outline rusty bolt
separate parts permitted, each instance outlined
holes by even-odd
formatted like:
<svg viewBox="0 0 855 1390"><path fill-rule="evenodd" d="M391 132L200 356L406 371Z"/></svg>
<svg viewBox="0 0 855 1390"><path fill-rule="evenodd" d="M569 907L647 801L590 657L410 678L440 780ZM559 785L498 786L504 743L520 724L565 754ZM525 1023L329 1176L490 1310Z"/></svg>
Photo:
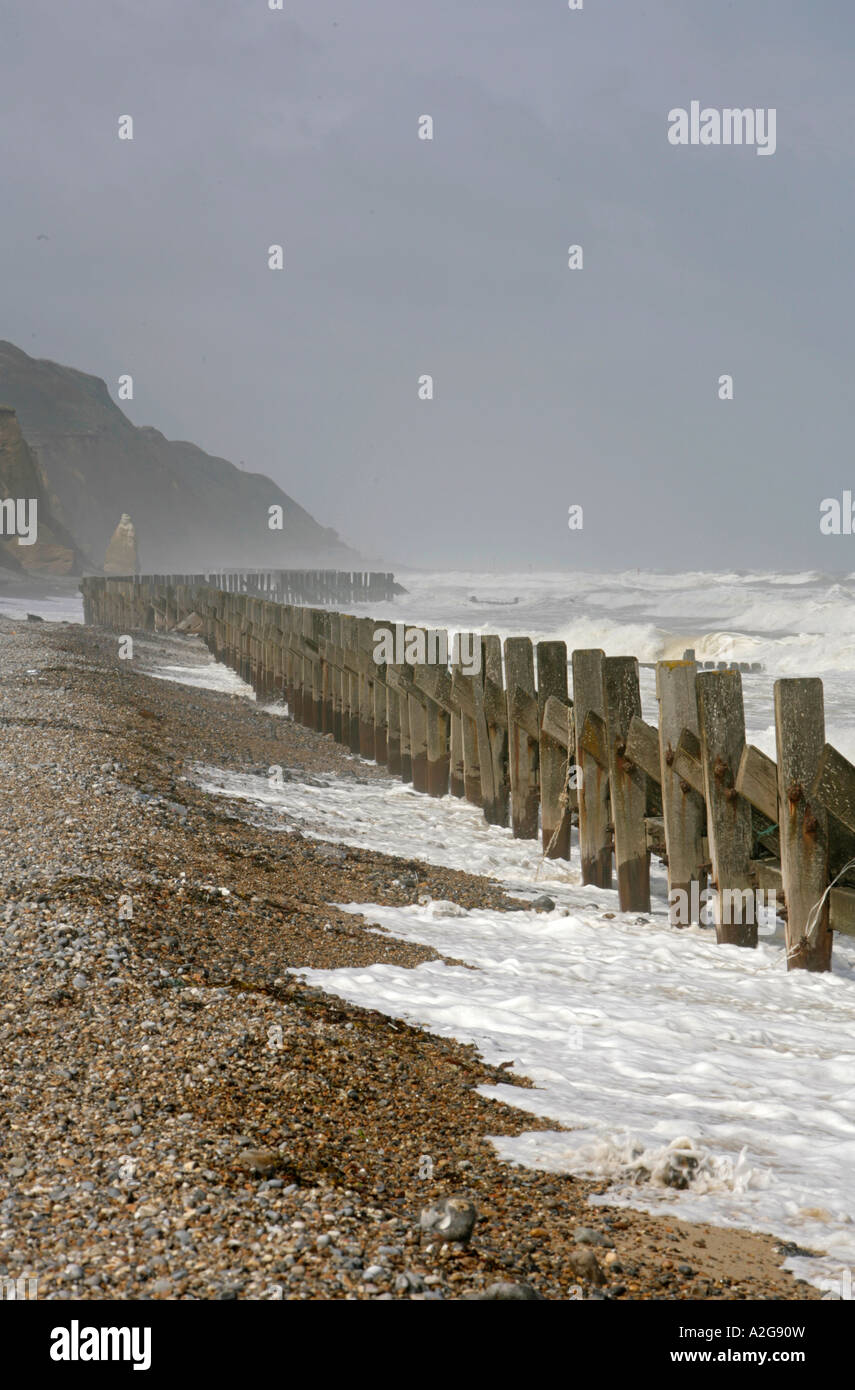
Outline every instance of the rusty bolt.
<svg viewBox="0 0 855 1390"><path fill-rule="evenodd" d="M818 822L810 806L806 806L804 821L804 829L807 834L814 835L818 827Z"/></svg>
<svg viewBox="0 0 855 1390"><path fill-rule="evenodd" d="M669 741L665 754L665 759L666 763L669 767L673 765L675 755L670 743Z"/></svg>
<svg viewBox="0 0 855 1390"><path fill-rule="evenodd" d="M714 775L716 782L721 782L724 778L728 771L727 765L720 756L717 755L714 766Z"/></svg>
<svg viewBox="0 0 855 1390"><path fill-rule="evenodd" d="M680 789L684 794L688 794L692 789L689 783L685 779L681 779L680 784Z"/></svg>
<svg viewBox="0 0 855 1390"><path fill-rule="evenodd" d="M791 783L787 791L787 797L789 802L794 805L799 803L803 798L804 794L802 786L798 783Z"/></svg>
<svg viewBox="0 0 855 1390"><path fill-rule="evenodd" d="M728 787L724 794L726 800L730 803L734 803L739 795L733 787Z"/></svg>

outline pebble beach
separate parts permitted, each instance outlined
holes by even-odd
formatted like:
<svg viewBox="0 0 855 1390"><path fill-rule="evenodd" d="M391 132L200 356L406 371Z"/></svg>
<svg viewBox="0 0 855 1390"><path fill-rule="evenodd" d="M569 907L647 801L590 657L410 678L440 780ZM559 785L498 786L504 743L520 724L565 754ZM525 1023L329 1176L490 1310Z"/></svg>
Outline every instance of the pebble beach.
<svg viewBox="0 0 855 1390"><path fill-rule="evenodd" d="M256 774L281 765L284 778L334 774L344 785L387 775L318 735L247 699L157 680L137 661L119 661L115 636L75 624L0 618L0 1241L0 1277L36 1280L38 1299L163 1299L444 1300L455 1299L802 1300L822 1295L780 1268L789 1251L770 1236L589 1204L608 1185L500 1163L487 1137L555 1126L477 1094L479 1085L516 1080L469 1048L308 988L293 972L383 962L410 968L433 956L429 949L382 934L335 903L412 904L425 896L500 911L515 904L485 878L264 826L249 806L202 792L191 778L196 763ZM202 665L211 660L197 639L145 636L145 656Z"/></svg>

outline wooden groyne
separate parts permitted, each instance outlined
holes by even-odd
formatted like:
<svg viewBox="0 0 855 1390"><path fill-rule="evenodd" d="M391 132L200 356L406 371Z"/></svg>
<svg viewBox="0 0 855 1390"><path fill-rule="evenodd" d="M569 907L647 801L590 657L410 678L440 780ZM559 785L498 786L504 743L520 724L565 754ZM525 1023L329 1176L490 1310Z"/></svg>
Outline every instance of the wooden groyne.
<svg viewBox="0 0 855 1390"><path fill-rule="evenodd" d="M243 592L214 576L150 576L136 579L83 579L85 621L122 632L186 627L198 631L215 658L233 668L263 700L285 699L295 720L334 739L430 796L457 795L482 808L487 822L511 827L517 838L541 839L545 857L569 858L571 824L578 827L583 882L617 890L622 911L650 910L650 855L655 853L667 865L670 897L685 896L689 920L698 921L698 902L711 902L719 942L749 947L758 944L756 894L774 892L786 926L788 968L829 970L834 930L855 936L855 767L825 741L822 681L785 678L774 683L777 761L746 742L741 673L737 669L702 671L693 659L657 663L658 728L642 720L638 660L586 649L568 654L565 643L469 634L474 661L378 662L378 634L395 632L388 621L273 598L282 588ZM428 652L448 651L447 634L406 626L406 635L421 636Z"/></svg>

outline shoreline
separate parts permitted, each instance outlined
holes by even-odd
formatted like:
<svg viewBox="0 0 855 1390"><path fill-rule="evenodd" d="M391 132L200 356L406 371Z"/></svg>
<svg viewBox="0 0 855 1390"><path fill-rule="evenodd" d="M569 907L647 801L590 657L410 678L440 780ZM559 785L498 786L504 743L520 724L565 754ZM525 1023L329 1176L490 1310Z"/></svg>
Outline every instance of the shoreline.
<svg viewBox="0 0 855 1390"><path fill-rule="evenodd" d="M774 1238L586 1203L611 1185L508 1166L484 1137L556 1126L475 1093L477 1084L527 1082L483 1063L476 1051L302 985L288 970L382 962L413 968L437 952L368 931L361 918L329 906L330 902L414 903L423 892L471 907L511 908L515 903L496 885L466 873L254 826L251 809L199 791L185 778L193 762L254 773L271 765L362 780L385 777L385 770L357 762L329 739L235 697L152 678L116 658L116 638L95 628L0 619L0 735L6 795L0 796L4 938L0 1069L8 1098L0 1181L0 1274L39 1277L39 1298L451 1298L478 1295L498 1280L525 1282L547 1298L819 1299L820 1292L779 1268L786 1253ZM446 1248L419 1235L420 1208L456 1192L470 1197L480 1216L469 1249ZM173 654L197 645L146 634L139 643ZM604 1243L577 1243L579 1227L593 1229ZM119 920L120 899L131 899L132 917Z"/></svg>

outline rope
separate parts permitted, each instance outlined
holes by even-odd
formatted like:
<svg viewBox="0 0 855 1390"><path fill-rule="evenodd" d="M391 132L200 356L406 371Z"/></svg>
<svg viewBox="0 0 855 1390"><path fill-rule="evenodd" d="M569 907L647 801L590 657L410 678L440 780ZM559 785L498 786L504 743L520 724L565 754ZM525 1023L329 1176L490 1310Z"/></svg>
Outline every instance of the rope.
<svg viewBox="0 0 855 1390"><path fill-rule="evenodd" d="M808 914L804 936L800 942L788 952L788 959L801 952L805 944L809 947L814 946L816 938L815 933L819 923L819 918L823 905L831 890L843 875L851 868L855 867L855 858L846 863L837 875L826 888L821 897Z"/></svg>
<svg viewBox="0 0 855 1390"><path fill-rule="evenodd" d="M549 843L543 851L535 875L535 883L562 829L563 815L559 819ZM558 802L563 811L567 811L570 804L570 799L566 788L569 772L571 753L569 749L562 773L562 784L566 789L559 794Z"/></svg>

